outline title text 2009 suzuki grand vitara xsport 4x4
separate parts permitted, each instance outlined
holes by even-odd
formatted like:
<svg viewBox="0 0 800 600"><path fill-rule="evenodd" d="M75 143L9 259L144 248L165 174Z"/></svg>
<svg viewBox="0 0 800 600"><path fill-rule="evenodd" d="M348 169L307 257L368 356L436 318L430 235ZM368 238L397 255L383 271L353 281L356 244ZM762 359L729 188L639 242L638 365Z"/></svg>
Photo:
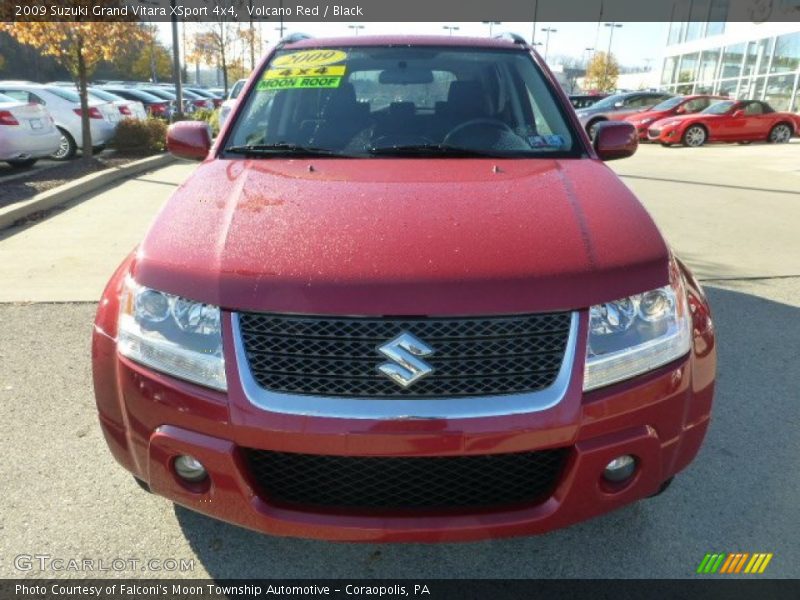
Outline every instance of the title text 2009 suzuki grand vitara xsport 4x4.
<svg viewBox="0 0 800 600"><path fill-rule="evenodd" d="M191 509L262 532L340 540L435 541L531 534L565 526L657 493L695 457L708 426L715 378L715 339L706 299L695 279L672 254L647 212L602 161L631 155L637 146L636 132L628 122L601 125L592 145L543 61L521 39L359 37L344 39L289 39L279 44L255 71L213 147L205 124L186 122L171 126L168 143L172 153L204 161L165 205L137 250L117 269L100 302L93 343L94 381L101 424L112 453L145 487Z"/></svg>

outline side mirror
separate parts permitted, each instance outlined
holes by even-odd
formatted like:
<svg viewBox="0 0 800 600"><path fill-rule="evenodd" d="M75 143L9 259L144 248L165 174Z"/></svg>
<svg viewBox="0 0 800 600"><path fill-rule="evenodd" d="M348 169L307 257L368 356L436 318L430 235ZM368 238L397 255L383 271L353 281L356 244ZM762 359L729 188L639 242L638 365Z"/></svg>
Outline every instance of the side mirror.
<svg viewBox="0 0 800 600"><path fill-rule="evenodd" d="M732 115L733 118L739 118L744 116L745 114L744 110L739 109L741 110L736 110Z"/></svg>
<svg viewBox="0 0 800 600"><path fill-rule="evenodd" d="M203 160L209 153L211 146L211 132L207 123L199 121L181 121L170 125L167 134L167 150L176 157L192 160Z"/></svg>
<svg viewBox="0 0 800 600"><path fill-rule="evenodd" d="M617 108L621 108L624 106L624 102L622 101L618 101L614 103L614 107Z"/></svg>
<svg viewBox="0 0 800 600"><path fill-rule="evenodd" d="M630 157L635 153L638 147L638 135L636 129L629 121L604 121L596 125L593 147L601 160L607 161Z"/></svg>
<svg viewBox="0 0 800 600"><path fill-rule="evenodd" d="M686 113L686 109L685 106L679 106L675 111L676 114L682 114Z"/></svg>

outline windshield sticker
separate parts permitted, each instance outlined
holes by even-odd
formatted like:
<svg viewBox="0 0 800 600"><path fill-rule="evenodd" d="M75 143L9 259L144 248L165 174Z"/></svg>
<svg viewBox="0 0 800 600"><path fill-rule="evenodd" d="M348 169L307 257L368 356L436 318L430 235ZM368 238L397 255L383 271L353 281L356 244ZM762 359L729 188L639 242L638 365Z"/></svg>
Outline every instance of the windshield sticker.
<svg viewBox="0 0 800 600"><path fill-rule="evenodd" d="M306 67L291 67L275 69L271 69L265 74L264 79L274 79L294 77L315 76L336 76L340 77L345 74L346 68L344 65L334 65L332 66Z"/></svg>
<svg viewBox="0 0 800 600"><path fill-rule="evenodd" d="M327 77L287 77L268 79L264 79L258 82L257 91L266 91L286 89L332 88L338 88L341 84L343 78L338 76Z"/></svg>
<svg viewBox="0 0 800 600"><path fill-rule="evenodd" d="M555 134L550 135L539 135L529 136L528 140L530 145L534 148L557 147L562 147L566 144L562 136Z"/></svg>
<svg viewBox="0 0 800 600"><path fill-rule="evenodd" d="M315 67L329 65L342 62L347 59L347 53L340 50L309 50L291 53L281 56L272 61L271 68L288 67Z"/></svg>

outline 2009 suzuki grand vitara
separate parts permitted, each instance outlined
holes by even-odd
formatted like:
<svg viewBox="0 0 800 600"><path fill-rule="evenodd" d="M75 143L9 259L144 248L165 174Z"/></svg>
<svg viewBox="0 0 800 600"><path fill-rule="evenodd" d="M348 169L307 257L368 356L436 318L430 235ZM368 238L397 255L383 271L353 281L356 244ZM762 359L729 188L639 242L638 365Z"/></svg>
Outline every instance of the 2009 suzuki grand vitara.
<svg viewBox="0 0 800 600"><path fill-rule="evenodd" d="M203 162L165 205L142 242L112 277L99 306L93 342L94 383L102 428L114 457L144 486L186 507L267 533L342 540L439 541L531 534L571 524L657 493L696 456L709 422L715 375L715 337L708 306L700 286L671 251L641 204L602 161L626 157L636 150L637 134L629 122L604 123L590 143L561 89L539 56L519 38L362 37L327 39L295 37L279 43L255 71L213 147L205 124L184 122L172 125L167 142L172 153Z"/></svg>

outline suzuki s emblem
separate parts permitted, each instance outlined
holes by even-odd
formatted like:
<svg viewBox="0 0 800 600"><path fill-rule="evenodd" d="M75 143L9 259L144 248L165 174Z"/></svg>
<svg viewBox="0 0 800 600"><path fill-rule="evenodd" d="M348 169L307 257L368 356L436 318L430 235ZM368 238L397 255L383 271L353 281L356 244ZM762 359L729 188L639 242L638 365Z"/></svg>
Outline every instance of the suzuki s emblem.
<svg viewBox="0 0 800 600"><path fill-rule="evenodd" d="M378 370L404 388L429 375L434 372L434 368L419 358L434 354L434 350L408 332L404 332L396 338L377 348L377 350L392 361L384 363L378 366Z"/></svg>

